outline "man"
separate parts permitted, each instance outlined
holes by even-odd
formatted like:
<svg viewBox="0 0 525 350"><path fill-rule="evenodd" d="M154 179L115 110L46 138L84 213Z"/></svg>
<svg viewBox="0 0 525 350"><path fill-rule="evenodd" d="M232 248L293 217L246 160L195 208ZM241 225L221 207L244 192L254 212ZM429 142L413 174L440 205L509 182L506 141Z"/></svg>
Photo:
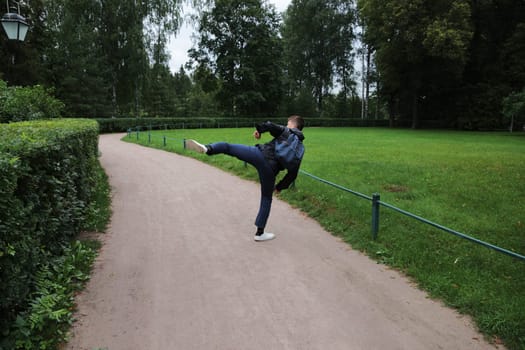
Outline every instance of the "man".
<svg viewBox="0 0 525 350"><path fill-rule="evenodd" d="M260 124L256 125L256 131L252 134L256 139L260 139L262 133L269 132L274 137L270 142L253 146L235 144L231 144L223 142L214 143L207 145L203 145L194 140L186 140L186 148L202 153L205 153L209 155L222 154L233 156L252 165L257 169L261 186L261 197L259 210L255 222L257 229L254 239L257 241L266 241L275 238L275 234L264 231L270 212L273 193L275 190L278 194L281 190L287 189L297 177L300 165L288 170L287 174L283 178L276 186L275 184L276 176L285 167L276 159L275 152L275 146L278 138L285 132L291 132L297 136L301 142L305 139L302 130L304 126L304 121L302 117L295 115L288 118L287 126L278 125L268 121Z"/></svg>

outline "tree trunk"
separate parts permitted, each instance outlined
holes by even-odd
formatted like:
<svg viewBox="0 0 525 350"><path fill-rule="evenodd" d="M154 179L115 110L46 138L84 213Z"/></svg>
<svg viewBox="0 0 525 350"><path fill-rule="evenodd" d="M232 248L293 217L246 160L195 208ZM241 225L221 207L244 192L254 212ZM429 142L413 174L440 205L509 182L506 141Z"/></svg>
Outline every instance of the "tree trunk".
<svg viewBox="0 0 525 350"><path fill-rule="evenodd" d="M413 95L412 106L412 129L416 129L419 128L419 124L418 107L418 95L417 91L414 91Z"/></svg>
<svg viewBox="0 0 525 350"><path fill-rule="evenodd" d="M375 111L375 115L374 119L377 120L378 118L379 101L379 95L376 89L376 98Z"/></svg>
<svg viewBox="0 0 525 350"><path fill-rule="evenodd" d="M318 99L318 110L320 117L322 113L323 97L323 90L322 85L320 85L317 87Z"/></svg>
<svg viewBox="0 0 525 350"><path fill-rule="evenodd" d="M135 80L134 98L135 106L135 116L138 118L140 116L139 113L139 89L138 82L139 81Z"/></svg>
<svg viewBox="0 0 525 350"><path fill-rule="evenodd" d="M394 128L395 126L395 121L396 109L397 107L395 103L395 100L391 94L389 97L388 107L389 119L389 126L390 128Z"/></svg>
<svg viewBox="0 0 525 350"><path fill-rule="evenodd" d="M371 54L371 50L369 46L367 46L366 49L366 70L365 81L366 85L365 94L365 119L369 119L369 109L370 87L370 74Z"/></svg>
<svg viewBox="0 0 525 350"><path fill-rule="evenodd" d="M362 82L361 101L361 119L364 119L365 117L365 58L364 60L365 54L363 49L362 56L362 73L361 71L362 77Z"/></svg>

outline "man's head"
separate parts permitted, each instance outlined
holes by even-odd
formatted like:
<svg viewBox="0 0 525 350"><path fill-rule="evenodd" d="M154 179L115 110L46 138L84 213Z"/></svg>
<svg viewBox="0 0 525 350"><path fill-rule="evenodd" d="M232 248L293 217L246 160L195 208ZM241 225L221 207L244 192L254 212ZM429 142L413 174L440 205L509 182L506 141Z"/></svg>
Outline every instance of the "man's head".
<svg viewBox="0 0 525 350"><path fill-rule="evenodd" d="M302 130L304 126L304 119L301 117L297 115L293 115L288 118L288 122L287 127L290 128L296 128L300 130Z"/></svg>

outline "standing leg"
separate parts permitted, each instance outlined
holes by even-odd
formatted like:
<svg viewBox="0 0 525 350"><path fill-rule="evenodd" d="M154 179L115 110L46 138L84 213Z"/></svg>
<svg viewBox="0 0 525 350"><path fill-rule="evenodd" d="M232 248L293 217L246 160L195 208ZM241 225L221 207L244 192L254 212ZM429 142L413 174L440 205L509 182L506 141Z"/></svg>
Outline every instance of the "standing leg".
<svg viewBox="0 0 525 350"><path fill-rule="evenodd" d="M272 202L273 192L275 184L275 177L271 168L267 164L266 167L262 169L258 169L259 178L261 186L261 196L259 212L256 219L255 224L258 228L264 230L269 216Z"/></svg>
<svg viewBox="0 0 525 350"><path fill-rule="evenodd" d="M224 142L220 142L208 145L210 150L208 154L216 154L220 153L230 155L249 163L257 169L261 186L261 197L259 211L256 218L255 224L258 228L256 240L268 240L267 236L263 236L267 239L257 239L257 236L262 237L270 212L272 201L273 192L275 184L275 176L273 171L264 157L260 149L254 146L250 146L234 144L229 144Z"/></svg>

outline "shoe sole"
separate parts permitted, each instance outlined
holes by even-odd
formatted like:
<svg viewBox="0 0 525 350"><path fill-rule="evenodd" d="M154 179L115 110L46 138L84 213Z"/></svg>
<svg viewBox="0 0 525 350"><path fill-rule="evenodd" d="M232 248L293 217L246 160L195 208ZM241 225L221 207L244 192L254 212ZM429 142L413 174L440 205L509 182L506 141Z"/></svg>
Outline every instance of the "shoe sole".
<svg viewBox="0 0 525 350"><path fill-rule="evenodd" d="M186 148L194 151L200 153L206 153L206 148L205 146L198 143L197 141L193 140L189 139L191 140L186 140Z"/></svg>
<svg viewBox="0 0 525 350"><path fill-rule="evenodd" d="M276 235L275 234L271 234L271 237L269 238L262 239L258 238L261 236L255 236L254 239L256 242L262 242L272 240L276 238Z"/></svg>

